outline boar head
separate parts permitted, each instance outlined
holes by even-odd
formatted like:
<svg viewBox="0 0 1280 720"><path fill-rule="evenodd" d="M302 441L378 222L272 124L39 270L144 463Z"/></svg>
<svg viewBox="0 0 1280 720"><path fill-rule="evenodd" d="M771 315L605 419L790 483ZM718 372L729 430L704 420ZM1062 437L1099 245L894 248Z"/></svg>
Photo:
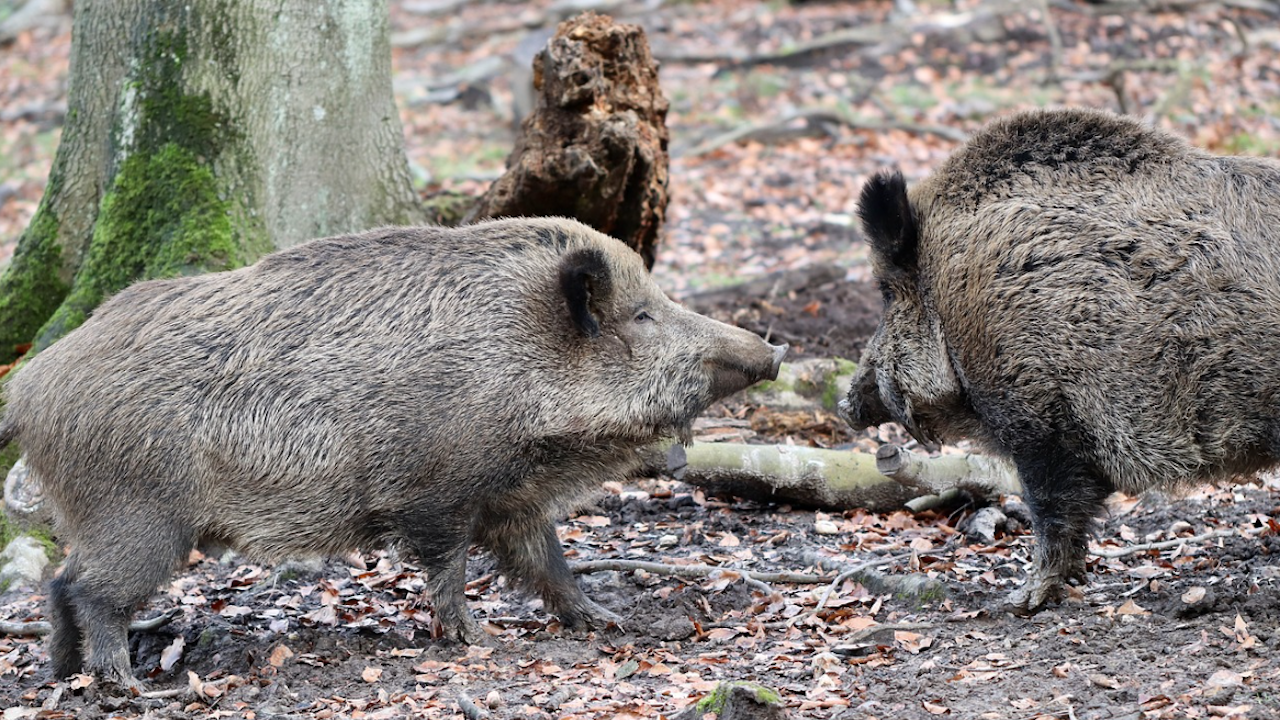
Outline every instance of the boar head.
<svg viewBox="0 0 1280 720"><path fill-rule="evenodd" d="M961 391L949 355L941 324L920 269L920 232L916 214L909 200L903 176L897 170L880 172L869 179L861 194L858 213L870 245L873 272L883 294L885 307L881 322L863 354L846 399L840 403L841 414L856 430L890 421L901 424L920 442L929 447L943 440L951 413L959 406Z"/></svg>
<svg viewBox="0 0 1280 720"><path fill-rule="evenodd" d="M602 247L586 247L570 251L562 259L559 271L560 287L570 326L568 338L578 360L574 368L584 416L575 423L579 428L592 428L595 436L645 443L668 435L689 441L692 421L712 403L759 381L776 379L787 345L771 345L753 333L689 311L667 298L646 271L638 255L614 240Z"/></svg>

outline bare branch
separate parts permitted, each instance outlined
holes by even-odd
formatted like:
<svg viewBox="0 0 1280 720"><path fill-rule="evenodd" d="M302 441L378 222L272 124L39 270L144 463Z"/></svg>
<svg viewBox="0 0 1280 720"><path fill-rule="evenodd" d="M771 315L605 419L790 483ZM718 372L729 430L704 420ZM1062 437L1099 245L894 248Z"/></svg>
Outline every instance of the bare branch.
<svg viewBox="0 0 1280 720"><path fill-rule="evenodd" d="M1103 558L1112 559L1124 557L1154 550L1161 550L1180 547L1190 543L1197 543L1218 538L1240 535L1249 536L1261 534L1269 528L1263 527L1251 528L1226 528L1207 532L1194 536L1183 538L1175 538L1170 540L1138 544L1117 548L1099 548L1095 550L1091 550L1091 554Z"/></svg>

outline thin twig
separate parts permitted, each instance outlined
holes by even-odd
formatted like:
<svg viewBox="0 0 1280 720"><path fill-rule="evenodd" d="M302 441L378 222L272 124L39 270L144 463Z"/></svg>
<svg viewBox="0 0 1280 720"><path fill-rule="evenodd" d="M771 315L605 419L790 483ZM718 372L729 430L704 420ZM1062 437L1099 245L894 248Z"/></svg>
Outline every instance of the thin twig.
<svg viewBox="0 0 1280 720"><path fill-rule="evenodd" d="M1050 43L1050 77L1056 77L1062 65L1063 45L1061 35L1052 17L1050 10L1049 0L1038 0L1039 7Z"/></svg>
<svg viewBox="0 0 1280 720"><path fill-rule="evenodd" d="M842 643L831 647L830 651L837 655L855 655L864 654L864 649L856 646L884 632L909 631L931 629L934 625L927 623L903 622L872 625L854 632L846 638L842 638Z"/></svg>
<svg viewBox="0 0 1280 720"><path fill-rule="evenodd" d="M643 571L659 575L682 577L706 577L716 573L725 572L738 574L751 579L766 583L814 584L829 582L834 576L784 572L762 572L726 567L699 564L695 565L675 565L646 561L614 559L576 562L570 566L574 573L583 574L607 571Z"/></svg>
<svg viewBox="0 0 1280 720"><path fill-rule="evenodd" d="M809 614L815 614L823 609L833 593L841 584L850 579L861 582L860 578L866 576L868 571L875 567L904 560L903 556L892 556L861 564L842 572L829 584L821 598Z"/></svg>
<svg viewBox="0 0 1280 720"><path fill-rule="evenodd" d="M0 621L0 634L15 636L46 636L52 631L50 623L43 621L16 622L10 621ZM173 608L152 618L131 623L128 629L132 632L150 632L171 622L182 613L181 609Z"/></svg>
<svg viewBox="0 0 1280 720"><path fill-rule="evenodd" d="M190 686L160 690L156 690L139 693L139 697L150 699L169 699L183 697L194 694Z"/></svg>
<svg viewBox="0 0 1280 720"><path fill-rule="evenodd" d="M484 720L489 717L489 712L481 708L469 699L465 692L459 692L456 699L463 716L468 720Z"/></svg>
<svg viewBox="0 0 1280 720"><path fill-rule="evenodd" d="M748 124L711 138L680 154L687 157L696 157L733 143L748 140L767 141L772 137L800 132L817 133L823 124L840 125L851 129L875 131L898 130L919 134L931 134L957 142L963 142L969 138L968 134L958 129L945 126L891 120L881 121L855 119L835 110L823 108L811 108L797 111L778 119ZM798 121L805 122L805 128L788 128L791 124Z"/></svg>
<svg viewBox="0 0 1280 720"><path fill-rule="evenodd" d="M1153 550L1161 550L1179 547L1189 543L1196 543L1223 537L1228 537L1239 534L1249 536L1260 534L1266 531L1268 527L1257 527L1253 528L1227 528L1206 532L1196 536L1132 545L1120 548L1110 549L1101 548L1090 552L1100 558L1115 559Z"/></svg>

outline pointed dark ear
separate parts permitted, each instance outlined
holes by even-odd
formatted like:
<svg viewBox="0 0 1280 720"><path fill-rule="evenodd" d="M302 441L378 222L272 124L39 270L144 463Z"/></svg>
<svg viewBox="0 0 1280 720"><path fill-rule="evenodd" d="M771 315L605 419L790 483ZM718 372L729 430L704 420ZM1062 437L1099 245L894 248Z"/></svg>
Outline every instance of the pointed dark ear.
<svg viewBox="0 0 1280 720"><path fill-rule="evenodd" d="M600 249L587 248L571 252L562 259L560 267L560 283L571 319L576 328L586 336L594 338L600 336L600 327L597 315L599 308L608 300L612 290L610 271L605 255Z"/></svg>
<svg viewBox="0 0 1280 720"><path fill-rule="evenodd" d="M916 264L918 240L918 228L915 215L908 200L905 180L899 169L881 170L868 179L861 193L858 209L858 214L872 250L887 264L907 270L914 268Z"/></svg>

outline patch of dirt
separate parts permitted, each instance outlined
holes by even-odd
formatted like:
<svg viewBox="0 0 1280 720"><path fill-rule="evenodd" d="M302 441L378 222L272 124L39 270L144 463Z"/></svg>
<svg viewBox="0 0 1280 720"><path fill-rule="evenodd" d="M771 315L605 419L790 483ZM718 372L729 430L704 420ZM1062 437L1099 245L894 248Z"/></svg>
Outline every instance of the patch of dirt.
<svg viewBox="0 0 1280 720"><path fill-rule="evenodd" d="M785 342L791 345L788 359L812 357L843 357L857 362L867 341L874 332L882 314L883 300L877 287L870 281L847 278L842 272L839 278L816 282L806 282L780 293L769 291L763 294L753 291L761 285L754 282L745 287L731 286L718 291L686 297L686 304L699 312L758 333L773 342Z"/></svg>
<svg viewBox="0 0 1280 720"><path fill-rule="evenodd" d="M942 580L950 596L930 603L871 595L851 581L836 588L822 610L814 612L827 584L758 586L735 577L679 578L648 572L600 572L581 576L588 595L625 618L620 630L569 631L508 589L485 554L472 557L468 591L471 606L494 636L486 646L465 648L430 639L431 617L416 567L379 555L326 564L315 577L283 579L255 566L201 559L182 573L139 615L180 607L180 617L166 628L133 635L134 664L149 690L199 687L203 693L171 698L120 698L89 688L59 691L46 677L42 645L28 638L0 638L0 705L35 709L48 702L63 717L248 717L433 717L456 712L463 696L500 718L669 716L726 679L748 679L776 687L798 718L992 717L1141 718L1212 707L1227 717L1272 718L1280 716L1280 540L1273 531L1090 562L1090 582L1065 604L1026 619L1003 612L1001 601L1021 581L1032 542L1028 534L1002 535L990 547L969 540L957 529L971 507L943 513L870 515L860 511L830 514L703 497L672 481L650 480L608 496L589 514L570 519L561 534L574 560L620 558L821 574L811 556L851 565L879 558L899 557L881 569L888 574L919 572ZM1255 528L1278 511L1280 487L1274 480L1258 485L1202 488L1179 502L1117 497L1097 539L1099 548L1154 541L1224 527ZM0 596L7 620L37 617L39 596L20 588ZM862 639L868 625L906 622L915 628ZM180 640L183 650L171 670L160 670L164 654ZM815 518L835 523L835 534L817 534Z"/></svg>

